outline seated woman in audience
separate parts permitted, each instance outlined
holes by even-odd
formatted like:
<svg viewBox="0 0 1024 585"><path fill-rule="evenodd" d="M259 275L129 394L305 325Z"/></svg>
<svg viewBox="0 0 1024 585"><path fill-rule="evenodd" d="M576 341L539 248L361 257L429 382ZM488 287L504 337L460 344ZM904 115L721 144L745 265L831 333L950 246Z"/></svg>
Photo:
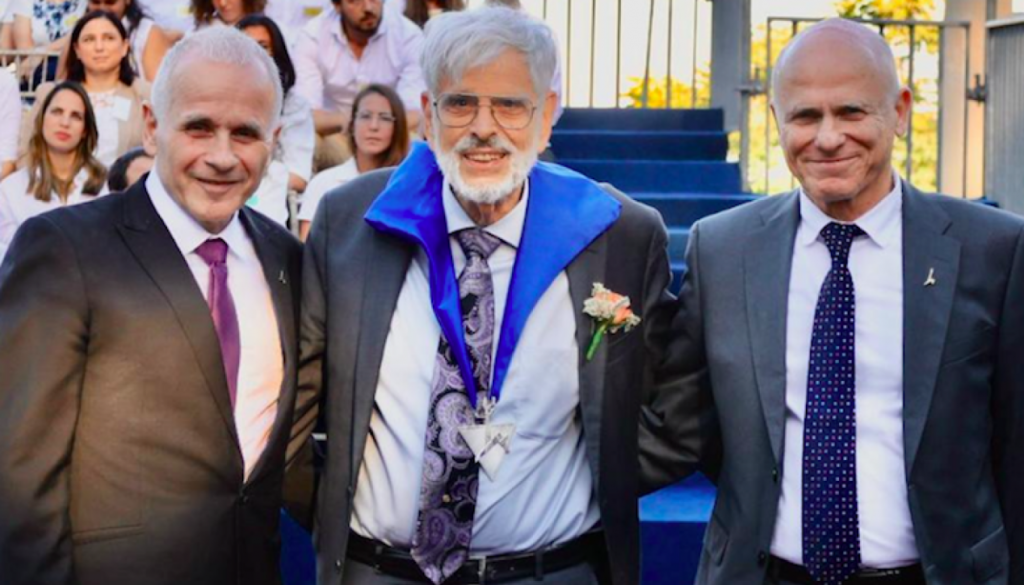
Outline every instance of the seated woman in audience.
<svg viewBox="0 0 1024 585"><path fill-rule="evenodd" d="M0 180L14 171L15 165L17 159L19 130L22 117L22 103L18 83L12 74L4 68L0 68Z"/></svg>
<svg viewBox="0 0 1024 585"><path fill-rule="evenodd" d="M106 168L92 155L97 139L96 120L85 90L76 82L63 82L47 95L35 116L24 167L0 182L0 261L5 254L18 227L29 218L53 209L90 200L102 193L106 177Z"/></svg>
<svg viewBox="0 0 1024 585"><path fill-rule="evenodd" d="M152 82L166 53L172 45L171 37L143 11L137 0L89 0L89 12L101 10L111 12L121 19L130 39L132 61L136 74L148 82Z"/></svg>
<svg viewBox="0 0 1024 585"><path fill-rule="evenodd" d="M288 215L288 191L303 192L312 174L313 156L315 145L315 130L311 109L308 103L292 89L296 80L294 68L282 33L273 20L261 14L245 16L236 26L262 46L276 63L280 76L285 97L281 117L281 131L278 138L277 149L259 189L249 200L248 204L283 225L287 225Z"/></svg>
<svg viewBox="0 0 1024 585"><path fill-rule="evenodd" d="M82 84L89 96L96 117L99 134L95 155L105 165L110 165L123 153L141 144L144 125L142 105L149 96L150 86L135 74L129 54L130 49L126 32L120 20L113 13L99 11L89 13L79 20L71 34L71 40L66 57L65 79ZM36 105L53 89L53 83L40 85L36 92Z"/></svg>
<svg viewBox="0 0 1024 585"><path fill-rule="evenodd" d="M266 0L191 0L191 5L196 30L214 24L234 26L246 16L263 12L266 5Z"/></svg>
<svg viewBox="0 0 1024 585"><path fill-rule="evenodd" d="M85 12L87 7L87 0L31 0L31 13L29 19L15 19L13 26L13 38L15 46L19 51L36 50L52 52L62 52L67 45L68 36L75 24ZM27 59L22 63L21 76L26 77L33 76L32 87L43 81L56 79L57 71L57 59L46 59L44 67L39 67L41 59ZM13 0L17 2L25 0Z"/></svg>
<svg viewBox="0 0 1024 585"><path fill-rule="evenodd" d="M300 237L304 241L307 236L319 202L326 193L359 175L376 169L398 165L409 152L409 133L404 106L396 92L388 86L373 83L358 93L353 103L349 126L346 130L350 149L355 155L342 165L327 169L317 174L310 183L304 195L299 215Z"/></svg>
<svg viewBox="0 0 1024 585"><path fill-rule="evenodd" d="M115 161L109 168L107 179L107 190L112 193L126 190L152 169L154 159L141 147L137 147L130 150Z"/></svg>
<svg viewBox="0 0 1024 585"><path fill-rule="evenodd" d="M448 11L459 11L465 9L465 4L463 0L407 0L404 15L423 29L429 19Z"/></svg>

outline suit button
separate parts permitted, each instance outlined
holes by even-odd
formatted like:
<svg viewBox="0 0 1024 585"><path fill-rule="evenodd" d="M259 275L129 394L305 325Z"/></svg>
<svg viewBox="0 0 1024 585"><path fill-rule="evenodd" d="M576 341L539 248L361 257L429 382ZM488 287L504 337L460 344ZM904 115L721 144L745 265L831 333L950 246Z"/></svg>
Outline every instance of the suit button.
<svg viewBox="0 0 1024 585"><path fill-rule="evenodd" d="M772 472L772 477L773 483L778 483L779 476L778 467L773 467Z"/></svg>
<svg viewBox="0 0 1024 585"><path fill-rule="evenodd" d="M442 501L447 504L451 503L452 499L450 495L446 494L445 493L442 497Z"/></svg>
<svg viewBox="0 0 1024 585"><path fill-rule="evenodd" d="M767 561L767 554L763 551L762 551L758 553L758 566L764 566Z"/></svg>
<svg viewBox="0 0 1024 585"><path fill-rule="evenodd" d="M247 505L249 502L249 496L245 494L241 494L240 501L242 505Z"/></svg>
<svg viewBox="0 0 1024 585"><path fill-rule="evenodd" d="M340 573L342 569L342 561L339 559L335 561L334 566L335 571Z"/></svg>

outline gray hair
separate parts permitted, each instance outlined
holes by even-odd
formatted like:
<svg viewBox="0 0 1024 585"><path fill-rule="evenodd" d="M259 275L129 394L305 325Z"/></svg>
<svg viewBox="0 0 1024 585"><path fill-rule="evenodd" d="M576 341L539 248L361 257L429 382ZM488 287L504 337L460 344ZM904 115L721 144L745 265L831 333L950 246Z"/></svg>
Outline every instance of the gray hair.
<svg viewBox="0 0 1024 585"><path fill-rule="evenodd" d="M557 61L557 49L550 29L546 24L523 12L503 7L485 6L474 10L447 12L429 20L425 29L425 39L421 63L426 82L431 95L438 96L442 83L458 83L467 70L494 62L506 51L511 49L522 55L528 66L536 95L543 98L550 88Z"/></svg>
<svg viewBox="0 0 1024 585"><path fill-rule="evenodd" d="M277 128L283 106L283 91L278 70L275 63L261 47L246 35L232 27L212 26L188 35L176 44L166 55L162 62L152 88L150 101L157 120L165 120L176 97L177 78L185 73L185 65L193 58L236 67L249 67L259 71L274 90L274 108L270 128Z"/></svg>

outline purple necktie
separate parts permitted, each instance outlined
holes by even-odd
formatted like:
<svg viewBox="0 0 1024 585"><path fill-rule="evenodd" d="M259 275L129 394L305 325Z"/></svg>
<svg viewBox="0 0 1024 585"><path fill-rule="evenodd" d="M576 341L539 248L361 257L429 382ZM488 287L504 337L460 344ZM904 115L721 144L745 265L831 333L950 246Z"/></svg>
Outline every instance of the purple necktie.
<svg viewBox="0 0 1024 585"><path fill-rule="evenodd" d="M224 240L217 238L207 240L196 249L196 253L206 262L210 269L207 293L207 299L220 345L232 407L235 403L240 359L240 335L237 315L232 295L228 286L228 269L226 263L228 245Z"/></svg>
<svg viewBox="0 0 1024 585"><path fill-rule="evenodd" d="M479 465L457 429L460 425L474 424L475 419L457 363L443 334L439 344L431 393L420 495L420 508L411 553L426 577L438 585L458 570L467 559L471 540L477 495ZM491 355L495 324L493 284L487 259L500 244L500 239L478 228L457 232L456 237L466 256L466 265L458 280L465 337L477 388L478 403L487 398L490 385Z"/></svg>
<svg viewBox="0 0 1024 585"><path fill-rule="evenodd" d="M804 438L802 488L803 561L808 571L819 585L839 585L858 571L861 560L856 464L855 301L854 286L848 266L848 257L853 240L864 233L857 225L833 223L822 228L821 235L831 254L832 266L821 287L816 308L810 351Z"/></svg>

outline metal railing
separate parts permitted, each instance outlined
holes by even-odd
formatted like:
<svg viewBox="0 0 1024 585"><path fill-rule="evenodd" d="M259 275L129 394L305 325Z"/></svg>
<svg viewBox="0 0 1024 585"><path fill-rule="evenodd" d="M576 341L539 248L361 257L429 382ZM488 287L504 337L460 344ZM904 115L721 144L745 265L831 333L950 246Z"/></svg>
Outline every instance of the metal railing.
<svg viewBox="0 0 1024 585"><path fill-rule="evenodd" d="M26 101L32 99L36 88L44 82L55 81L57 65L61 53L42 50L0 50L0 66L6 67L19 81L21 85L22 98Z"/></svg>
<svg viewBox="0 0 1024 585"><path fill-rule="evenodd" d="M706 76L710 60L712 3L708 0L533 0L522 0L524 9L548 22L559 38L563 71L563 102L568 107L709 107L710 84Z"/></svg>
<svg viewBox="0 0 1024 585"><path fill-rule="evenodd" d="M897 146L897 158L902 158L902 173L926 189L943 190L941 167L943 156L943 117L949 114L950 108L963 108L963 140L966 145L968 133L968 111L971 99L977 99L970 85L970 46L967 40L971 24L965 21L877 20L850 19L874 28L890 41L900 65L901 82L913 89L922 89L925 83L934 85L934 91L916 91L907 133ZM772 73L774 65L783 47L800 31L822 19L793 17L769 17L765 29L765 52L762 63L767 65L755 74L755 79L764 90L745 95L745 117L740 159L745 179L755 191L770 192L779 190L779 176L788 176L783 157L773 160L772 153L778 147L770 107L772 96ZM922 109L935 118L935 152L915 151L915 136L914 118L923 115ZM947 75L945 43L951 33L963 35L966 56L962 76ZM752 123L752 107L750 100L763 99L762 137L763 169L752 169L751 130L758 130ZM964 147L959 185L945 185L967 193L968 150ZM949 84L955 84L960 99L953 103L946 103L943 96ZM921 71L924 59L928 61L927 68L935 71L934 75ZM915 160L915 153L921 156L935 163ZM931 41L937 54L926 47ZM754 170L761 170L761 176L754 177ZM790 187L795 186L795 181L789 176ZM896 43L888 36L898 36Z"/></svg>
<svg viewBox="0 0 1024 585"><path fill-rule="evenodd" d="M1024 213L1024 167L1021 163L1021 154L1024 150L1024 134L1020 131L1024 120L1024 70L1020 67L1024 59L1024 15L988 23L986 100L985 166L985 191L987 196L999 202L1003 208L1018 213Z"/></svg>

